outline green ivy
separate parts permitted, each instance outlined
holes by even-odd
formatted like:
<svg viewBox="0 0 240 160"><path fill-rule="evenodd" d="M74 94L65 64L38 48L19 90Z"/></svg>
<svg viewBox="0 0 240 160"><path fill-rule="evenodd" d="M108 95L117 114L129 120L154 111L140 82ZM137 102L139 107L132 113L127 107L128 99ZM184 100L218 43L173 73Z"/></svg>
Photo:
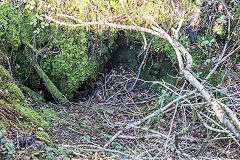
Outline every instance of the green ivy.
<svg viewBox="0 0 240 160"><path fill-rule="evenodd" d="M73 99L74 94L81 85L84 80L88 78L95 78L97 73L94 73L94 70L97 69L97 62L94 60L89 60L86 49L88 37L86 35L83 28L70 29L66 28L60 28L57 35L53 39L53 40L50 44L50 49L56 51L60 52L56 55L50 56L46 59L42 63L44 71L48 74L51 79L56 85L64 95L66 95L69 99ZM57 33L56 29L55 30Z"/></svg>
<svg viewBox="0 0 240 160"><path fill-rule="evenodd" d="M15 158L16 156L15 145L10 141L6 135L7 135L7 132L4 130L0 130L0 157L4 159L7 158Z"/></svg>

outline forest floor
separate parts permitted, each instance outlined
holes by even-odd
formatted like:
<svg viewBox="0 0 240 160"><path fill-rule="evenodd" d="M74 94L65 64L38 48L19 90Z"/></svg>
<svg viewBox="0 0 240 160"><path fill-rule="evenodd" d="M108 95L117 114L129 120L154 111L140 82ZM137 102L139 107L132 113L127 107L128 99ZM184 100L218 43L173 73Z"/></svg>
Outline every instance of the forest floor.
<svg viewBox="0 0 240 160"><path fill-rule="evenodd" d="M239 142L226 132L225 134L216 132L205 128L202 122L198 117L210 116L206 110L211 110L204 103L196 102L197 106L185 105L174 105L156 117L150 119L138 126L133 126L126 129L126 124L130 124L140 120L162 107L163 101L172 95L166 93L156 94L150 90L151 85L146 85L147 81L138 81L133 89L130 88L135 81L136 73L122 68L120 69L112 69L103 74L96 83L97 85L95 92L91 96L84 93L80 93L81 97L78 97L78 102L71 102L64 105L57 104L50 102L40 106L36 104L29 96L28 100L31 107L46 115L44 118L51 124L51 128L48 132L52 139L53 144L56 144L58 148L62 148L67 149L72 157L76 157L80 159L106 159L110 158L115 159L160 159L163 157L172 159L191 158L198 157L204 159L210 159L214 157L219 157L239 159L240 157L239 151L240 147ZM28 158L41 153L40 148L43 146L49 146L49 142L40 140L33 137L25 138L21 141L21 135L14 130L12 130L11 136L17 144L19 148L18 158L22 160L22 157ZM104 147L115 134L124 128L123 132L116 138L111 143L108 147ZM62 154L57 152L57 157L61 158ZM211 127L217 126L219 124L212 123Z"/></svg>

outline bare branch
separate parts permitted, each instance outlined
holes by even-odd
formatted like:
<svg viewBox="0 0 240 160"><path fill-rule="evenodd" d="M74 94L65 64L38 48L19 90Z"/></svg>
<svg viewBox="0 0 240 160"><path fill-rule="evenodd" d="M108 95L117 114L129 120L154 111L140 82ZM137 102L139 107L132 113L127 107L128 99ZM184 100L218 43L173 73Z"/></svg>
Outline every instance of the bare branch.
<svg viewBox="0 0 240 160"><path fill-rule="evenodd" d="M150 20L157 26L152 26L151 25L152 29L142 27L135 25L124 25L112 23L104 22L85 22L77 21L81 24L69 24L62 22L60 22L48 16L44 16L48 19L58 24L63 25L75 27L85 26L92 25L102 25L111 27L116 28L132 30L137 30L137 31L149 33L158 37L162 38L166 40L171 44L174 49L176 53L179 65L179 72L184 75L184 76L202 95L211 106L219 120L226 125L229 130L237 137L240 137L240 133L239 132L231 122L221 107L221 104L216 100L213 97L207 90L204 86L203 87L204 82L201 84L192 73L191 69L193 62L191 54L186 50L184 46L180 44L177 40L173 39L171 36L155 23L154 22L150 17ZM152 114L139 121L126 126L125 128L128 128L132 125L138 125L150 118L157 115L163 111L164 111L164 108L156 111ZM109 142L105 144L104 148L105 148L116 138L122 133L123 129L122 129L112 137ZM225 60L228 56L232 55L239 47L222 59L219 63L220 63ZM57 15L64 17L69 18L75 21L77 20L73 17L64 15ZM216 69L219 66L215 66ZM175 103L175 100L171 102ZM169 107L169 105L168 105L164 107ZM184 67L184 61L185 63L186 64ZM184 56L184 60L183 59Z"/></svg>

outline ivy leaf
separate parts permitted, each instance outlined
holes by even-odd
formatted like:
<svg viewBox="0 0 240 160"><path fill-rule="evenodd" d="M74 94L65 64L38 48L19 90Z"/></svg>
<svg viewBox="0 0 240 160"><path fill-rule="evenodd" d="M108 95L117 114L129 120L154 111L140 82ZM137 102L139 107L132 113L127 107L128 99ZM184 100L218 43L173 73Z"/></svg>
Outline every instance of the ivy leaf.
<svg viewBox="0 0 240 160"><path fill-rule="evenodd" d="M207 63L211 63L209 62L212 60L208 59L206 61Z"/></svg>
<svg viewBox="0 0 240 160"><path fill-rule="evenodd" d="M36 13L36 18L42 21L43 19L43 17L37 14Z"/></svg>
<svg viewBox="0 0 240 160"><path fill-rule="evenodd" d="M216 42L216 39L211 39L210 41L211 43Z"/></svg>
<svg viewBox="0 0 240 160"><path fill-rule="evenodd" d="M208 42L210 41L206 40L202 42L201 45L201 46L205 46L206 45L210 43Z"/></svg>
<svg viewBox="0 0 240 160"><path fill-rule="evenodd" d="M35 1L33 0L29 3L32 5L36 4L35 3Z"/></svg>
<svg viewBox="0 0 240 160"><path fill-rule="evenodd" d="M226 20L222 20L222 22L224 25L227 21Z"/></svg>
<svg viewBox="0 0 240 160"><path fill-rule="evenodd" d="M29 10L33 10L34 8L34 6L30 6Z"/></svg>
<svg viewBox="0 0 240 160"><path fill-rule="evenodd" d="M29 5L27 5L26 4L25 9L27 9L31 6Z"/></svg>

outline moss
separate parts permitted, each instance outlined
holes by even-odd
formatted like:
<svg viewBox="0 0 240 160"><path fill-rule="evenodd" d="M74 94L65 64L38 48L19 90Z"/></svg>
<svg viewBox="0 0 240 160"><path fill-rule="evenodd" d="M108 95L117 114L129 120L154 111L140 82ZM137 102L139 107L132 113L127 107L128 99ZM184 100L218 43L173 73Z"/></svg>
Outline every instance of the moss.
<svg viewBox="0 0 240 160"><path fill-rule="evenodd" d="M7 81L11 81L12 78L11 77L8 71L9 70L7 70L2 66L0 64L0 74L2 79L0 80Z"/></svg>
<svg viewBox="0 0 240 160"><path fill-rule="evenodd" d="M59 113L51 109L47 108L48 109L43 109L42 113L40 114L44 117L45 117L46 120L50 122L59 122L60 124L67 125L71 125L71 123L65 119L66 117L66 115Z"/></svg>
<svg viewBox="0 0 240 160"><path fill-rule="evenodd" d="M39 77L45 82L45 86L46 86L48 90L56 100L60 103L65 103L67 100L64 96L58 89L55 85L48 77L38 64L34 61L32 57L26 53L25 55L27 60L31 63L38 74ZM36 48L27 42L25 40L24 43L25 44L33 50L33 51L38 52Z"/></svg>
<svg viewBox="0 0 240 160"><path fill-rule="evenodd" d="M53 118L57 116L57 112L51 109L46 108L48 109L43 109L42 114L44 117Z"/></svg>
<svg viewBox="0 0 240 160"><path fill-rule="evenodd" d="M41 79L39 78L34 69L31 65L26 59L25 55L23 53L22 55L23 51L24 50L20 50L19 48L18 52L21 53L16 55L16 60L15 65L13 62L13 67L14 65L21 66L17 69L13 69L13 73L15 78L19 81L25 86L27 86L35 90L39 90L44 87L43 86Z"/></svg>
<svg viewBox="0 0 240 160"><path fill-rule="evenodd" d="M48 133L41 131L36 131L35 135L37 135L35 136L41 140L48 142L52 141L51 140L51 138L48 134Z"/></svg>
<svg viewBox="0 0 240 160"><path fill-rule="evenodd" d="M26 100L24 100L24 105L21 105L21 102L13 101L12 102L13 106L14 104L14 109L19 112L19 113L25 117L27 117L32 122L37 125L45 129L49 128L49 124L35 111L28 107L26 103ZM28 125L29 121L25 120L25 122L22 122L27 129L31 128L31 124L30 127ZM6 105L10 110L11 108L11 107L6 101L2 100L1 99L1 103L7 104Z"/></svg>
<svg viewBox="0 0 240 160"><path fill-rule="evenodd" d="M29 124L29 121L25 120L21 122L21 126L18 124L15 125L19 128L24 127L25 131L28 132L32 132L33 126L30 122Z"/></svg>
<svg viewBox="0 0 240 160"><path fill-rule="evenodd" d="M60 114L55 111L51 109L47 108L48 109L44 109L40 114L44 117L46 121L51 122L58 122L60 119L58 115Z"/></svg>
<svg viewBox="0 0 240 160"><path fill-rule="evenodd" d="M9 82L6 84L1 88L5 89L5 91L3 95L6 97L8 97L8 101L13 104L15 105L16 104L21 104L21 105L26 107L27 106L27 102L23 94L19 88L18 87L18 86L11 82Z"/></svg>
<svg viewBox="0 0 240 160"><path fill-rule="evenodd" d="M60 26L56 27L56 25L52 23L50 25L43 20L44 12L48 10L40 7L36 4L32 4L24 3L22 5L15 7L16 3L7 1L0 4L0 30L0 49L4 51L10 56L15 57L12 63L12 67L15 78L22 82L24 85L37 90L45 84L51 93L58 102L62 103L66 102L65 96L69 99L73 99L76 92L82 86L82 82L88 79L95 79L98 73L100 59L98 53L90 54L87 49L89 37L84 27L73 28ZM31 40L31 43L36 50L33 50L30 45L28 45L33 51L26 51L26 42L30 42L29 37L33 37L33 36L37 38ZM40 55L38 50L39 50L45 46L49 48L48 52ZM101 53L101 57L105 57L108 53L107 44L103 48L104 53ZM29 64L35 64L36 57L41 67L33 66L33 67ZM29 59L25 57L27 55L34 58L34 62L28 63ZM40 69L42 69L44 73L41 77L40 73ZM51 54L57 51L61 52L57 54ZM107 40L106 36L102 36ZM33 53L38 56L33 56Z"/></svg>
<svg viewBox="0 0 240 160"><path fill-rule="evenodd" d="M42 104L46 102L46 99L45 101L44 97L37 93L31 90L30 88L26 87L21 87L21 90L26 93L30 95L33 99L35 101L40 104Z"/></svg>
<svg viewBox="0 0 240 160"><path fill-rule="evenodd" d="M23 94L20 89L19 89L17 85L14 84L10 75L7 70L3 68L4 67L0 65L0 73L1 77L3 77L2 81L0 81L0 89L2 90L1 93L6 99L5 98L5 102L6 100L10 103L15 105L16 104L20 104L26 107L27 106L27 102Z"/></svg>
<svg viewBox="0 0 240 160"><path fill-rule="evenodd" d="M27 117L31 119L32 122L45 129L49 128L49 124L35 111L27 107L24 107L20 105L16 104L15 107L17 108L15 108L18 112Z"/></svg>
<svg viewBox="0 0 240 160"><path fill-rule="evenodd" d="M9 125L7 122L0 120L0 128L4 130L8 130L6 129L10 126Z"/></svg>
<svg viewBox="0 0 240 160"><path fill-rule="evenodd" d="M15 110L25 117L26 117L33 123L45 129L49 128L49 124L35 111L28 107L27 102L24 96L24 95L20 89L17 85L13 83L13 81L8 72L4 67L0 65L0 73L1 77L0 86L1 95L5 97L5 98L0 101L5 104L9 109L13 109L12 108L10 104L13 104ZM24 119L22 123L25 124L29 123L29 121ZM26 127L29 128L29 127L30 126Z"/></svg>
<svg viewBox="0 0 240 160"><path fill-rule="evenodd" d="M63 120L58 121L63 125L70 126L71 124L69 121Z"/></svg>

